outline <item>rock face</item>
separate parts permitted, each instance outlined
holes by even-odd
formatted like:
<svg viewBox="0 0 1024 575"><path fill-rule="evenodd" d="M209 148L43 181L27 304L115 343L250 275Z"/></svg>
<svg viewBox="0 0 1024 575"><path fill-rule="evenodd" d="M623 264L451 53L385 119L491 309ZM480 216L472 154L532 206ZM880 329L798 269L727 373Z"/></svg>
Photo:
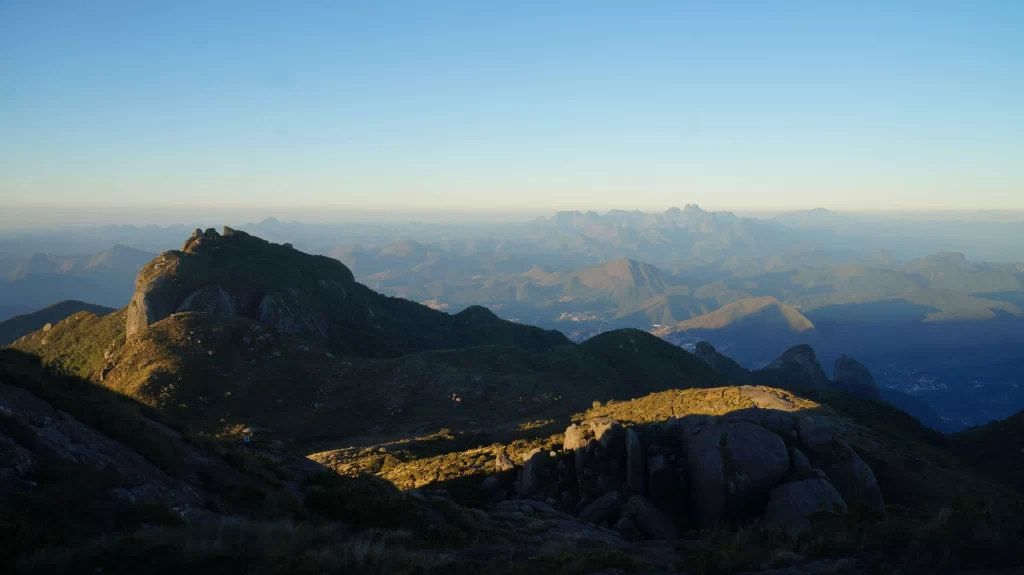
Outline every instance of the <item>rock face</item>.
<svg viewBox="0 0 1024 575"><path fill-rule="evenodd" d="M712 426L693 436L686 444L691 504L700 526L709 528L721 525L726 519L741 518L749 504L754 500L757 493L778 482L790 471L789 453L782 439L766 429L748 422L737 422Z"/></svg>
<svg viewBox="0 0 1024 575"><path fill-rule="evenodd" d="M531 495L539 493L543 487L540 483L539 468L543 463L544 459L548 457L547 453L543 452L538 448L536 448L524 455L523 459L522 476L520 481L522 492L527 495Z"/></svg>
<svg viewBox="0 0 1024 575"><path fill-rule="evenodd" d="M789 450L790 455L791 467L792 472L797 473L811 471L812 467L807 457L797 448L794 447Z"/></svg>
<svg viewBox="0 0 1024 575"><path fill-rule="evenodd" d="M177 307L176 312L193 311L232 316L237 315L236 303L228 293L218 286L207 286L192 293Z"/></svg>
<svg viewBox="0 0 1024 575"><path fill-rule="evenodd" d="M816 512L825 511L839 513L847 513L847 505L837 490L825 479L813 478L781 484L771 490L768 503L765 510L764 519L767 524L781 527L791 534L797 534L811 529L810 516Z"/></svg>
<svg viewBox="0 0 1024 575"><path fill-rule="evenodd" d="M579 514L580 519L593 523L598 523L615 515L617 515L623 504L623 497L618 491L611 491L592 502L581 510Z"/></svg>
<svg viewBox="0 0 1024 575"><path fill-rule="evenodd" d="M636 495L629 499L627 505L635 518L635 523L645 535L652 539L669 540L678 538L678 531L671 519L667 516L650 501L642 496Z"/></svg>
<svg viewBox="0 0 1024 575"><path fill-rule="evenodd" d="M638 435L634 429L628 429L626 432L626 451L627 455L626 480L628 486L631 493L635 495L645 495L645 463L643 449Z"/></svg>
<svg viewBox="0 0 1024 575"><path fill-rule="evenodd" d="M356 282L350 270L337 260L321 256L308 255L285 245L273 244L240 231L225 228L223 236L212 229L196 230L180 250L165 252L144 266L136 280L136 289L126 313L126 337L131 338L174 313L194 312L250 318L282 334L302 334L322 342L337 351L368 356L394 356L412 352L490 344L512 345L540 352L570 342L560 333L506 322L484 308L472 307L451 316L407 300L385 297Z"/></svg>
<svg viewBox="0 0 1024 575"><path fill-rule="evenodd" d="M605 416L588 420L567 427L560 458L535 450L526 454L514 491L504 497L540 500L589 522L610 526L625 538L676 539L683 530L712 528L728 523L742 523L759 519L797 534L810 526L808 517L821 510L844 514L855 505L884 514L884 501L871 469L841 437L852 429L846 422L820 412L801 412L797 398L765 388L751 389L758 403L772 408L745 408L721 416L693 415L629 427Z"/></svg>
<svg viewBox="0 0 1024 575"><path fill-rule="evenodd" d="M880 388L867 368L857 361L844 355L835 361L833 381L841 390L856 396L877 400L882 400Z"/></svg>
<svg viewBox="0 0 1024 575"><path fill-rule="evenodd" d="M884 515L886 511L882 494L872 470L851 447L840 439L835 439L833 443L833 450L828 461L822 467L830 480L850 507L861 506L877 514Z"/></svg>

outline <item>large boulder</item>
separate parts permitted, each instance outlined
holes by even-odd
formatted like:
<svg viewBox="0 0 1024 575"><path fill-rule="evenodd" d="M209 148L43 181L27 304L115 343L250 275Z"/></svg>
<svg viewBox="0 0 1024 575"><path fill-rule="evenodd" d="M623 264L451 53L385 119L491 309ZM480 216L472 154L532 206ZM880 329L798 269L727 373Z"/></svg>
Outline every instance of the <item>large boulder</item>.
<svg viewBox="0 0 1024 575"><path fill-rule="evenodd" d="M798 449L792 446L789 450L791 465L791 471L794 473L804 473L812 471L812 465L806 456Z"/></svg>
<svg viewBox="0 0 1024 575"><path fill-rule="evenodd" d="M670 540L678 538L679 534L671 519L666 515L653 503L645 497L638 495L634 495L628 501L626 505L629 512L633 515L636 525L650 539Z"/></svg>
<svg viewBox="0 0 1024 575"><path fill-rule="evenodd" d="M510 459L506 453L503 452L498 454L495 458L495 469L498 473L511 470L515 468L515 463Z"/></svg>
<svg viewBox="0 0 1024 575"><path fill-rule="evenodd" d="M592 435L598 442L606 454L610 458L620 458L624 450L625 430L620 422L608 417L598 417L583 422L589 429Z"/></svg>
<svg viewBox="0 0 1024 575"><path fill-rule="evenodd" d="M631 428L626 431L626 482L631 494L636 495L645 495L645 467L644 450L641 444L639 436L635 430Z"/></svg>
<svg viewBox="0 0 1024 575"><path fill-rule="evenodd" d="M618 514L623 505L623 496L617 491L610 491L586 505L579 513L579 517L581 520L593 523L598 523L603 520L610 518Z"/></svg>
<svg viewBox="0 0 1024 575"><path fill-rule="evenodd" d="M523 455L523 462L521 484L521 489L525 495L535 495L540 493L543 489L541 482L539 469L542 464L544 459L548 458L548 454L540 449L536 448Z"/></svg>
<svg viewBox="0 0 1024 575"><path fill-rule="evenodd" d="M839 513L847 513L847 505L838 491L826 479L813 478L781 484L771 490L763 519L766 524L780 527L794 535L811 529L810 515L823 511Z"/></svg>
<svg viewBox="0 0 1024 575"><path fill-rule="evenodd" d="M831 450L836 429L836 425L830 418L822 416L807 416L799 419L797 423L798 435L801 442L813 452L823 453Z"/></svg>
<svg viewBox="0 0 1024 575"><path fill-rule="evenodd" d="M616 420L606 417L600 417L587 420L566 430L566 438L562 447L573 449L575 470L578 490L582 498L587 500L596 498L610 490L620 490L625 479L623 471L626 459L625 428Z"/></svg>
<svg viewBox="0 0 1024 575"><path fill-rule="evenodd" d="M563 443L563 450L574 454L574 462L575 472L577 476L581 476L587 464L588 430L583 426L572 424L565 431Z"/></svg>
<svg viewBox="0 0 1024 575"><path fill-rule="evenodd" d="M851 447L840 439L834 439L832 451L822 468L849 507L853 508L862 507L883 516L886 512L884 500L873 471Z"/></svg>
<svg viewBox="0 0 1024 575"><path fill-rule="evenodd" d="M752 407L733 411L722 418L727 421L748 421L770 430L782 436L793 436L797 428L797 418L789 412L773 408L767 409Z"/></svg>
<svg viewBox="0 0 1024 575"><path fill-rule="evenodd" d="M576 424L572 424L565 430L563 444L563 450L568 451L573 451L586 447L588 439L586 436L586 431L584 427Z"/></svg>
<svg viewBox="0 0 1024 575"><path fill-rule="evenodd" d="M715 527L728 518L742 518L750 513L749 505L790 472L790 463L787 447L779 436L761 427L745 421L720 424L707 428L688 438L686 448L689 488L692 508L696 515L695 519L701 528Z"/></svg>

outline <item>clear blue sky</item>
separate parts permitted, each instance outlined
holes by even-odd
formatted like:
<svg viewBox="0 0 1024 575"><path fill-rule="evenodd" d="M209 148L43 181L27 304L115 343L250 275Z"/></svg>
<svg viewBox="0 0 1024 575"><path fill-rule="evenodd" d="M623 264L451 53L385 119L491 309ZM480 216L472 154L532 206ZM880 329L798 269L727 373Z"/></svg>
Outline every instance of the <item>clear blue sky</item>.
<svg viewBox="0 0 1024 575"><path fill-rule="evenodd" d="M0 0L0 204L146 205L185 202L200 206L262 205L462 209L661 208L691 202L721 208L941 209L945 208L1024 208L1024 1L903 2L326 2L63 2Z"/></svg>

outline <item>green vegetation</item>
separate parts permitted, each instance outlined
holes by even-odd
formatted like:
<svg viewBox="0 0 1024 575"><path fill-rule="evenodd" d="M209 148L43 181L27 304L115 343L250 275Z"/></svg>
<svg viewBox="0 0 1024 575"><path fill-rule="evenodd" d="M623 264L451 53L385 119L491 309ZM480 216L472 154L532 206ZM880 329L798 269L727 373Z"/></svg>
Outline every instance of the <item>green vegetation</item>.
<svg viewBox="0 0 1024 575"><path fill-rule="evenodd" d="M87 312L99 316L108 315L116 310L79 301L68 300L57 303L32 313L16 316L0 322L0 347L11 343L25 335L41 329L47 324L55 324L72 315L82 312Z"/></svg>
<svg viewBox="0 0 1024 575"><path fill-rule="evenodd" d="M25 336L12 344L13 348L38 356L53 369L87 378L98 378L105 363L105 354L120 347L124 341L125 317L125 309L101 316L85 311L72 314L61 321L53 323L49 331L38 330Z"/></svg>

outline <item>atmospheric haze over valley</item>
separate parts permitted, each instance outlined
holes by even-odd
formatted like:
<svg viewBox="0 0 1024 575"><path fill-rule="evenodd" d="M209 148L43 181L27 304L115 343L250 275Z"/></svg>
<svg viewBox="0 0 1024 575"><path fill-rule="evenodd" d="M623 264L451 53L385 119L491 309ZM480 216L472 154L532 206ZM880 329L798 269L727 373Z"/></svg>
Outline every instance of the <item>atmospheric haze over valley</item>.
<svg viewBox="0 0 1024 575"><path fill-rule="evenodd" d="M1018 573L1024 563L1024 167L1024 2L707 3L251 2L69 2L0 4L0 573L521 575L525 574L978 575Z"/></svg>

